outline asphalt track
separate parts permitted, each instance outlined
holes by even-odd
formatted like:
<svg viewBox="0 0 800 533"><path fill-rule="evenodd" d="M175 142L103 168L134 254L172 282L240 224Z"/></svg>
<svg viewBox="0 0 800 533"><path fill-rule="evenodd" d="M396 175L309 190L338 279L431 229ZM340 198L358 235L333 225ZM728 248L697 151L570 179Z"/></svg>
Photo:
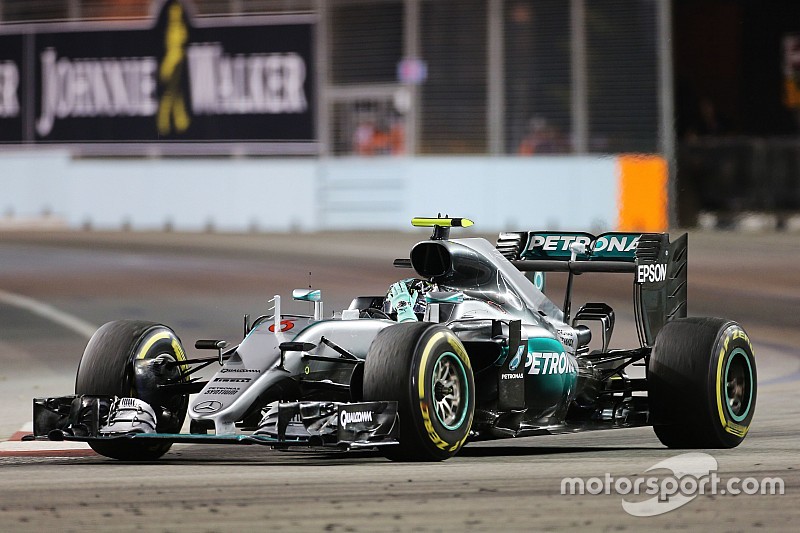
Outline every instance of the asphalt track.
<svg viewBox="0 0 800 533"><path fill-rule="evenodd" d="M560 495L562 477L649 477L648 468L679 453L662 447L649 428L487 442L467 446L456 458L437 464L394 464L373 453L348 454L288 453L253 447L177 446L160 461L146 464L122 463L79 451L38 452L24 443L0 442L0 530L5 531L180 531L287 530L291 531L592 530L672 530L743 531L758 528L795 531L800 520L800 352L800 235L754 235L698 233L690 235L689 310L692 315L722 315L741 321L753 340L758 361L759 395L755 421L745 442L734 450L712 451L722 479L781 477L785 495L701 495L667 514L643 519L625 513L620 494ZM91 327L116 318L152 319L172 325L190 347L198 337L236 340L241 336L241 314L266 312L271 296L311 284L323 290L327 312L346 306L355 294L379 294L407 272L391 268L391 258L404 256L420 234L211 235L0 232L0 440L10 439L30 418L32 396L71 394L77 365ZM618 275L601 277L586 275L577 279L577 300L610 300L618 313L617 344L631 342L630 282ZM549 280L551 291L557 294L560 281ZM624 496L638 502L646 497Z"/></svg>

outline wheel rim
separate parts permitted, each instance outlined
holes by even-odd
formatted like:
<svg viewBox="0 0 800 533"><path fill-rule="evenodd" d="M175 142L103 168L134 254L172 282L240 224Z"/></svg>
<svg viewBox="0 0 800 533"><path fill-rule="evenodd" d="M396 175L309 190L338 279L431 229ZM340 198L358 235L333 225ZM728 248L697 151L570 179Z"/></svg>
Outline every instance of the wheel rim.
<svg viewBox="0 0 800 533"><path fill-rule="evenodd" d="M466 372L460 358L451 352L444 352L438 358L433 366L432 379L432 385L434 408L438 421L448 430L453 430L459 428L466 418L469 389Z"/></svg>
<svg viewBox="0 0 800 533"><path fill-rule="evenodd" d="M752 369L749 359L745 353L741 348L738 348L731 353L726 366L725 377L726 403L728 412L733 420L740 422L746 418L749 412L752 400L752 386L753 382Z"/></svg>
<svg viewBox="0 0 800 533"><path fill-rule="evenodd" d="M186 369L186 365L175 365L181 360L186 360L177 337L172 333L162 328L153 330L145 336L137 347L133 362L133 378L131 384L131 396L139 398L151 404L158 415L158 431L174 432L179 430L185 417L180 413L185 411L189 395L175 394L164 394L157 388L161 385L179 381Z"/></svg>

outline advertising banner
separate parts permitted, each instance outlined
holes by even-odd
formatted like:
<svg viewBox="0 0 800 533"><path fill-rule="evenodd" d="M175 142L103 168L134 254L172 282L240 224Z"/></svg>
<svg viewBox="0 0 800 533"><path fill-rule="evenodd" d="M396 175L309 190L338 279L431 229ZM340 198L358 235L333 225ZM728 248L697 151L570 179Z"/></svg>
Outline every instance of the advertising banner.
<svg viewBox="0 0 800 533"><path fill-rule="evenodd" d="M22 35L0 35L0 142L20 142L23 138L22 104L21 99L22 92L21 87L22 82L23 40Z"/></svg>
<svg viewBox="0 0 800 533"><path fill-rule="evenodd" d="M155 21L139 27L86 24L37 27L26 35L0 34L0 142L21 142L39 144L100 143L114 145L130 143L158 144L169 153L169 146L190 143L282 143L290 153L292 142L311 147L315 144L312 41L313 16L193 19L180 0L165 1Z"/></svg>

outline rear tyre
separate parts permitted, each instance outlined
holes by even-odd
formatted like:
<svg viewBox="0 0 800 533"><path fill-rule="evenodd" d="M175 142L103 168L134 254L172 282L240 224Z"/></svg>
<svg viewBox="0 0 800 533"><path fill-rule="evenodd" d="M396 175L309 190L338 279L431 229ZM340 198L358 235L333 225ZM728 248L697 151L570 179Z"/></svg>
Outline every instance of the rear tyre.
<svg viewBox="0 0 800 533"><path fill-rule="evenodd" d="M475 392L474 378L467 353L457 336L448 328L434 324L417 322L394 325L384 329L376 336L369 349L364 368L364 400L398 401L399 425L399 445L383 448L384 453L392 460L405 461L440 461L455 455L465 442L469 434L474 414Z"/></svg>
<svg viewBox="0 0 800 533"><path fill-rule="evenodd" d="M140 398L152 406L157 416L157 431L161 433L177 433L181 429L188 406L188 395L166 394L158 390L157 386L180 376L181 368L177 366L152 364L157 357L161 361L185 361L185 353L178 337L171 329L163 325L144 321L121 320L107 323L97 330L88 343L80 362L76 378L75 394ZM91 449L104 456L120 460L139 461L154 460L165 454L171 447L171 442L148 442L118 439L113 441L89 441Z"/></svg>
<svg viewBox="0 0 800 533"><path fill-rule="evenodd" d="M648 367L648 381L651 419L656 435L663 444L671 448L732 448L740 444L748 432L755 409L757 390L756 366L752 345L748 336L736 322L724 319L691 317L668 322L657 336Z"/></svg>

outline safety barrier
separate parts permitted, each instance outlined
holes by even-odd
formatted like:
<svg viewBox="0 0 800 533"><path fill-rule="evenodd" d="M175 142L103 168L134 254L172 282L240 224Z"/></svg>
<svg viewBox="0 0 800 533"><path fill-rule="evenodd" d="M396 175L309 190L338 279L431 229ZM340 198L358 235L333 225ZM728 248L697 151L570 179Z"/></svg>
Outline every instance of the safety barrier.
<svg viewBox="0 0 800 533"><path fill-rule="evenodd" d="M444 213L470 216L486 231L525 228L556 228L597 231L613 229L659 231L667 228L666 163L658 156L433 157L206 159L72 159L67 152L38 152L0 153L0 186L0 228L22 218L62 219L71 228L242 232L253 231L314 231L330 229L409 229L408 221L414 216Z"/></svg>

